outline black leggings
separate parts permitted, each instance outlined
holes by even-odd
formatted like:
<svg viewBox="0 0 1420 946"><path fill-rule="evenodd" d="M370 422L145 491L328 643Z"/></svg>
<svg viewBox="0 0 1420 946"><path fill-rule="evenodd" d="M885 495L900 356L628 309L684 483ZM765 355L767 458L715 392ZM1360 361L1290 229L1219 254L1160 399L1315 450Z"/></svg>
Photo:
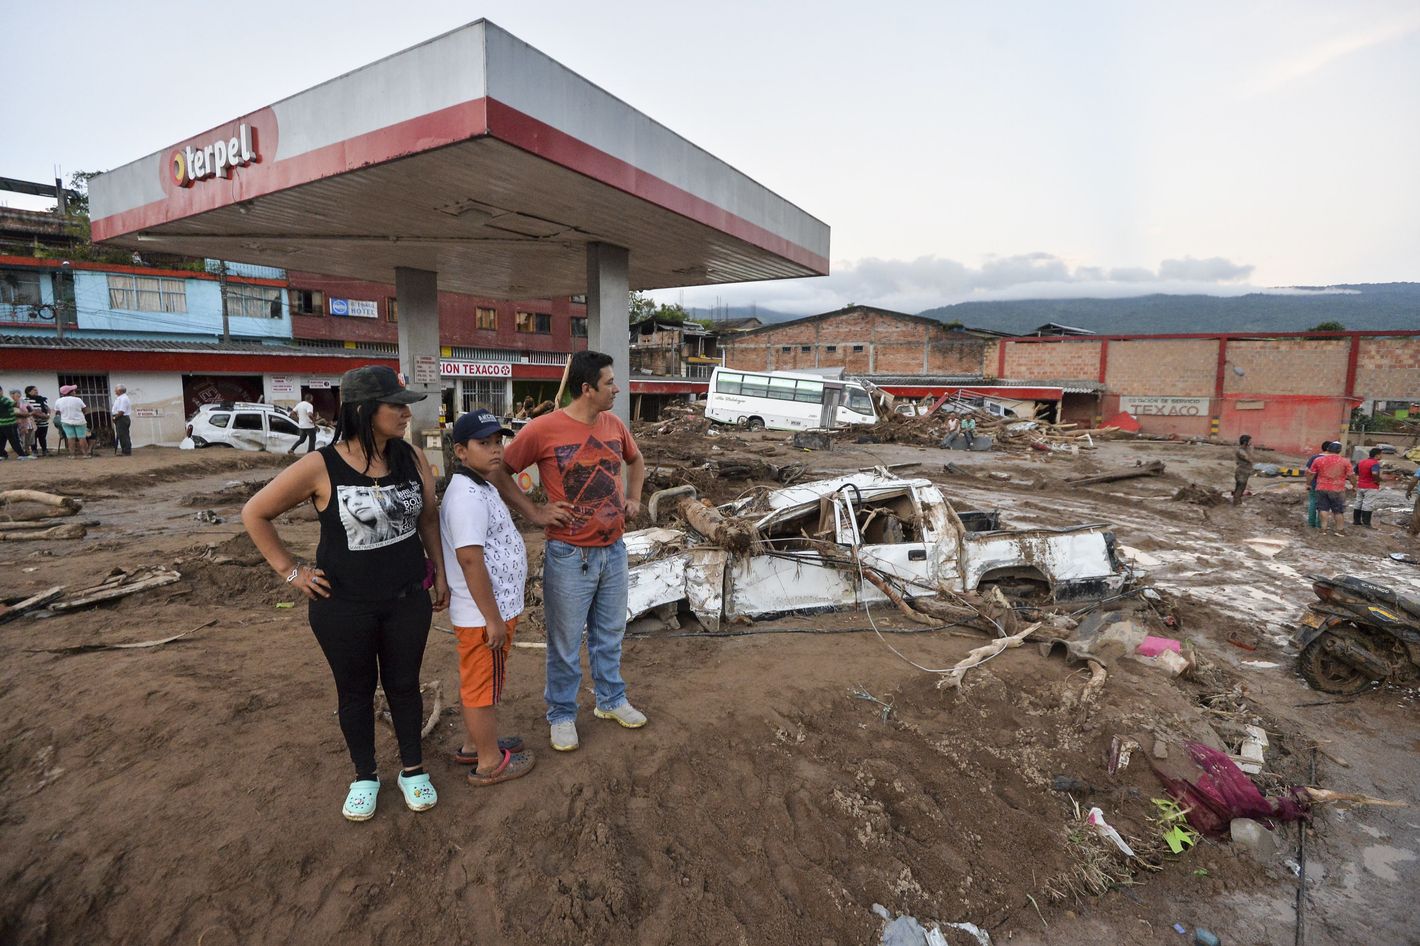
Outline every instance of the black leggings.
<svg viewBox="0 0 1420 946"><path fill-rule="evenodd" d="M332 669L337 689L339 722L359 779L373 778L376 773L373 700L378 678L386 694L404 768L422 765L422 699L419 688L421 666L432 617L432 605L427 591L416 589L405 597L378 602L345 601L334 597L312 601L309 608L310 625Z"/></svg>
<svg viewBox="0 0 1420 946"><path fill-rule="evenodd" d="M49 429L49 424L40 424L36 426L36 443L41 453L48 455L49 451L47 440Z"/></svg>

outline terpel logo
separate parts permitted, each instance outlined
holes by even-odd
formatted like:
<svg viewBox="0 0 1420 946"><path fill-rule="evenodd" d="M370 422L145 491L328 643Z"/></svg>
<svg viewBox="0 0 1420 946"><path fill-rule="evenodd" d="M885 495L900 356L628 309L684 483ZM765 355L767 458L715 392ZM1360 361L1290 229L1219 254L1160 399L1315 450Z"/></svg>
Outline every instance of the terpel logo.
<svg viewBox="0 0 1420 946"><path fill-rule="evenodd" d="M259 159L255 146L251 127L246 123L241 123L238 128L238 134L227 139L219 139L203 147L194 148L190 146L173 152L170 163L172 177L175 183L182 187L191 187L196 181L218 176L227 177L233 167L246 166Z"/></svg>

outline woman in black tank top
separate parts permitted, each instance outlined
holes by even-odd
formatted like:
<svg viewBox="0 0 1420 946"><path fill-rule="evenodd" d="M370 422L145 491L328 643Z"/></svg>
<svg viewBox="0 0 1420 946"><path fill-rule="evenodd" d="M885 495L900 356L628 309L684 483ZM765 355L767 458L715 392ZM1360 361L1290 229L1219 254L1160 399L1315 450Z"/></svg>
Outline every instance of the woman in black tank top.
<svg viewBox="0 0 1420 946"><path fill-rule="evenodd" d="M422 698L419 691L420 668L433 611L448 607L432 471L422 453L403 439L411 417L408 404L426 397L406 390L397 373L380 365L347 371L341 382L342 401L333 444L292 464L257 493L242 510L243 523L258 549L281 578L310 598L309 622L335 677L339 706L338 718L356 773L342 812L348 820L363 821L374 815L379 782L376 772L373 701L377 682L383 686L399 744L403 768L397 780L407 806L418 812L433 807L438 797L422 765ZM278 536L272 520L309 499L321 524L315 565L300 563Z"/></svg>

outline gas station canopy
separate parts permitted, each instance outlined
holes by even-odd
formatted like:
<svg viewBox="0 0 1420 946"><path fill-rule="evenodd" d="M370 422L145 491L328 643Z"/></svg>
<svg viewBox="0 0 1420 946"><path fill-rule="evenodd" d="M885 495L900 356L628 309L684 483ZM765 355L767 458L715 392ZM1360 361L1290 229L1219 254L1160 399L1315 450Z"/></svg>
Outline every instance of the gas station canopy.
<svg viewBox="0 0 1420 946"><path fill-rule="evenodd" d="M588 291L587 244L608 244L628 249L630 288L647 289L822 275L828 273L829 227L777 195L491 23L479 20L96 177L90 187L93 238L112 245L393 282L396 267L436 271L440 289L504 298L576 294Z"/></svg>

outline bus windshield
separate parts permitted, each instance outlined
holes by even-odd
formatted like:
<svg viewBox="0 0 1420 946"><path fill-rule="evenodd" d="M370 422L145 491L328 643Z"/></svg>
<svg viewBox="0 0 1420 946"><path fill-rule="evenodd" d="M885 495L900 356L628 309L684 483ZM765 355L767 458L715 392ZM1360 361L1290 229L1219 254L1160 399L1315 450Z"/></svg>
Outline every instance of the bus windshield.
<svg viewBox="0 0 1420 946"><path fill-rule="evenodd" d="M853 387L846 388L847 400L846 407L856 413L873 416L875 412L870 398L864 389Z"/></svg>

